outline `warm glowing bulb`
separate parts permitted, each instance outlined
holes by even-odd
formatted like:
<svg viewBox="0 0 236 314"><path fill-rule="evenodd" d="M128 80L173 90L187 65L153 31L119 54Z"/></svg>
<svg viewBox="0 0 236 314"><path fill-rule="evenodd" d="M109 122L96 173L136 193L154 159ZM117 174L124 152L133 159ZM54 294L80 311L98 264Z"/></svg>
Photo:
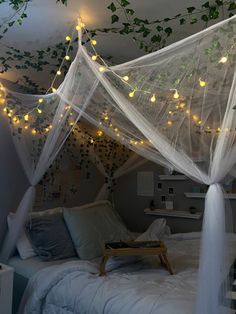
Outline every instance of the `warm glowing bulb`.
<svg viewBox="0 0 236 314"><path fill-rule="evenodd" d="M135 91L131 91L129 94L130 99L131 98L134 97L135 93Z"/></svg>
<svg viewBox="0 0 236 314"><path fill-rule="evenodd" d="M140 141L140 144L143 145L144 143L144 141Z"/></svg>
<svg viewBox="0 0 236 314"><path fill-rule="evenodd" d="M206 86L206 82L200 79L199 80L199 84L201 87L205 87Z"/></svg>
<svg viewBox="0 0 236 314"><path fill-rule="evenodd" d="M124 77L123 75L123 80L126 81L130 80L129 79L129 78L126 74Z"/></svg>
<svg viewBox="0 0 236 314"><path fill-rule="evenodd" d="M106 115L104 118L104 120L109 120L109 116Z"/></svg>
<svg viewBox="0 0 236 314"><path fill-rule="evenodd" d="M49 132L49 128L45 128L45 132Z"/></svg>
<svg viewBox="0 0 236 314"><path fill-rule="evenodd" d="M97 59L97 55L94 55L91 57L93 61L96 61Z"/></svg>
<svg viewBox="0 0 236 314"><path fill-rule="evenodd" d="M175 92L173 96L174 99L178 99L180 96L177 90L175 90Z"/></svg>
<svg viewBox="0 0 236 314"><path fill-rule="evenodd" d="M201 125L202 123L201 119L199 122L198 120L198 124Z"/></svg>
<svg viewBox="0 0 236 314"><path fill-rule="evenodd" d="M104 133L100 130L99 131L98 129L97 134L100 138L103 134Z"/></svg>
<svg viewBox="0 0 236 314"><path fill-rule="evenodd" d="M70 60L70 56L68 55L66 55L65 58L68 62Z"/></svg>
<svg viewBox="0 0 236 314"><path fill-rule="evenodd" d="M57 72L57 75L61 75L61 71L59 69Z"/></svg>
<svg viewBox="0 0 236 314"><path fill-rule="evenodd" d="M199 120L198 116L194 115L192 116L194 117L192 117L194 121L198 121Z"/></svg>
<svg viewBox="0 0 236 314"><path fill-rule="evenodd" d="M188 114L190 114L190 110L186 110L186 114L190 115Z"/></svg>
<svg viewBox="0 0 236 314"><path fill-rule="evenodd" d="M42 109L38 108L37 110L40 115L42 113Z"/></svg>
<svg viewBox="0 0 236 314"><path fill-rule="evenodd" d="M180 103L179 107L182 109L185 107L185 103Z"/></svg>
<svg viewBox="0 0 236 314"><path fill-rule="evenodd" d="M11 111L10 113L9 111L8 116L11 117L12 115Z"/></svg>
<svg viewBox="0 0 236 314"><path fill-rule="evenodd" d="M219 63L226 63L228 59L227 56L225 56L221 57L221 59L219 61Z"/></svg>
<svg viewBox="0 0 236 314"><path fill-rule="evenodd" d="M100 72L104 72L106 69L106 67L102 66L100 66L99 69Z"/></svg>
<svg viewBox="0 0 236 314"><path fill-rule="evenodd" d="M71 39L71 37L70 36L66 36L65 40L66 38L66 41L70 41Z"/></svg>
<svg viewBox="0 0 236 314"><path fill-rule="evenodd" d="M155 94L154 93L150 99L150 101L154 103L156 100Z"/></svg>
<svg viewBox="0 0 236 314"><path fill-rule="evenodd" d="M56 88L52 87L53 94L54 93L58 90Z"/></svg>
<svg viewBox="0 0 236 314"><path fill-rule="evenodd" d="M80 24L76 26L76 30L78 31L81 30L81 25Z"/></svg>
<svg viewBox="0 0 236 314"><path fill-rule="evenodd" d="M33 136L34 135L38 132L34 129L32 131Z"/></svg>
<svg viewBox="0 0 236 314"><path fill-rule="evenodd" d="M173 124L172 121L168 121L167 124L167 125L171 126Z"/></svg>
<svg viewBox="0 0 236 314"><path fill-rule="evenodd" d="M97 43L98 42L94 39L93 39L90 41L92 45L96 45Z"/></svg>
<svg viewBox="0 0 236 314"><path fill-rule="evenodd" d="M26 121L29 121L29 115L27 113L24 117L25 122Z"/></svg>
<svg viewBox="0 0 236 314"><path fill-rule="evenodd" d="M0 98L0 104L3 104L1 105L5 104L5 99L4 98Z"/></svg>
<svg viewBox="0 0 236 314"><path fill-rule="evenodd" d="M167 112L171 115L172 115L172 111Z"/></svg>
<svg viewBox="0 0 236 314"><path fill-rule="evenodd" d="M3 111L6 112L7 112L7 107L4 107Z"/></svg>
<svg viewBox="0 0 236 314"><path fill-rule="evenodd" d="M27 130L29 127L28 125L25 125L24 128L25 129Z"/></svg>

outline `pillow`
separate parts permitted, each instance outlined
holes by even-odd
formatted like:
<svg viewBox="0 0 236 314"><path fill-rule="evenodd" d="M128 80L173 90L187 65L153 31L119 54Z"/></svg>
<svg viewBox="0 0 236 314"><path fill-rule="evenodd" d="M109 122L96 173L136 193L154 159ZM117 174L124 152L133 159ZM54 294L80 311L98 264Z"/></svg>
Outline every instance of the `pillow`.
<svg viewBox="0 0 236 314"><path fill-rule="evenodd" d="M80 258L88 260L101 256L103 252L105 242L121 241L128 241L132 239L131 235L124 225L117 213L112 209L111 204L107 201L100 201L79 207L69 208L64 208L63 212L64 218L72 238L77 253Z"/></svg>
<svg viewBox="0 0 236 314"><path fill-rule="evenodd" d="M45 215L32 218L28 223L26 230L31 241L35 252L41 259L45 261L49 261L70 258L76 255L71 238L64 221L62 213L57 213L55 214Z"/></svg>
<svg viewBox="0 0 236 314"><path fill-rule="evenodd" d="M36 254L31 244L31 243L25 233L25 229L24 231L23 229L17 241L16 246L18 253L22 260L23 259L27 259L31 257L36 256ZM62 212L62 208L52 208L54 209L43 210L45 211L34 212L28 215L30 220L30 217L35 217L39 216L50 215L59 212L63 213ZM13 227L13 220L14 222L15 213L9 213L8 218L7 216L8 229L14 228ZM28 221L26 221L27 225Z"/></svg>

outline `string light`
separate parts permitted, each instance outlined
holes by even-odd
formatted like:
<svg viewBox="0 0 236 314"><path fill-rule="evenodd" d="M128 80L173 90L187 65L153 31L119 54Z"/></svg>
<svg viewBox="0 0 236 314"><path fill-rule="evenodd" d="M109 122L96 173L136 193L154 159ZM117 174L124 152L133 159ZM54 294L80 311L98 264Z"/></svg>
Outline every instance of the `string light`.
<svg viewBox="0 0 236 314"><path fill-rule="evenodd" d="M38 101L38 103L41 103L39 104L43 103L43 98L39 98Z"/></svg>
<svg viewBox="0 0 236 314"><path fill-rule="evenodd" d="M94 61L98 60L97 59L97 55L94 55L90 58Z"/></svg>
<svg viewBox="0 0 236 314"><path fill-rule="evenodd" d="M57 89L53 87L52 88L52 92L55 93L56 93Z"/></svg>
<svg viewBox="0 0 236 314"><path fill-rule="evenodd" d="M25 121L29 121L29 115L27 113L25 116L24 114L24 119Z"/></svg>
<svg viewBox="0 0 236 314"><path fill-rule="evenodd" d="M57 72L57 75L61 75L61 71L59 69Z"/></svg>
<svg viewBox="0 0 236 314"><path fill-rule="evenodd" d="M69 61L70 60L70 56L68 55L66 55L65 58L65 60Z"/></svg>
<svg viewBox="0 0 236 314"><path fill-rule="evenodd" d="M221 59L219 61L219 63L226 63L228 59L227 56L225 56L221 57Z"/></svg>
<svg viewBox="0 0 236 314"><path fill-rule="evenodd" d="M123 75L123 80L127 82L129 79L129 78L126 74L124 77Z"/></svg>
<svg viewBox="0 0 236 314"><path fill-rule="evenodd" d="M104 133L100 130L99 131L98 129L97 134L100 138L103 134Z"/></svg>
<svg viewBox="0 0 236 314"><path fill-rule="evenodd" d="M104 72L106 69L106 67L104 66L100 66L99 69L100 72Z"/></svg>
<svg viewBox="0 0 236 314"><path fill-rule="evenodd" d="M40 115L42 113L42 109L38 108L37 110Z"/></svg>
<svg viewBox="0 0 236 314"><path fill-rule="evenodd" d="M130 99L131 98L134 97L135 93L135 91L131 91L129 94Z"/></svg>
<svg viewBox="0 0 236 314"><path fill-rule="evenodd" d="M153 104L156 100L156 97L154 93L150 99L150 100Z"/></svg>
<svg viewBox="0 0 236 314"><path fill-rule="evenodd" d="M71 37L70 36L67 36L65 37L66 41L69 41L67 42L71 41Z"/></svg>
<svg viewBox="0 0 236 314"><path fill-rule="evenodd" d="M206 83L203 79L202 81L200 77L199 81L199 85L202 87L205 87L206 85Z"/></svg>
<svg viewBox="0 0 236 314"><path fill-rule="evenodd" d="M95 46L97 43L98 42L94 39L90 39L92 40L90 41L93 46Z"/></svg>
<svg viewBox="0 0 236 314"><path fill-rule="evenodd" d="M173 123L173 122L169 120L168 122L167 120L167 125L171 126Z"/></svg>
<svg viewBox="0 0 236 314"><path fill-rule="evenodd" d="M176 88L175 91L175 92L173 96L174 99L178 99L180 96Z"/></svg>
<svg viewBox="0 0 236 314"><path fill-rule="evenodd" d="M6 101L4 98L0 98L0 104L3 104L1 105L5 104L5 100Z"/></svg>
<svg viewBox="0 0 236 314"><path fill-rule="evenodd" d="M31 130L33 131L31 131L33 135L34 135L38 132L34 129Z"/></svg>

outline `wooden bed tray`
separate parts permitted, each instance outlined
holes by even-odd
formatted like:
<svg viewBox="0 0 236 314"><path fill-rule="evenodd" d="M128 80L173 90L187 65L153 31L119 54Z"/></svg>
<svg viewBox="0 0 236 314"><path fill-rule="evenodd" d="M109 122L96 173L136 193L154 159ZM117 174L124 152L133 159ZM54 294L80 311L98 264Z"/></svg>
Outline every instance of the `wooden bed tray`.
<svg viewBox="0 0 236 314"><path fill-rule="evenodd" d="M109 258L113 256L127 256L150 255L158 255L161 263L169 272L172 276L174 273L170 264L167 257L167 249L165 245L162 241L133 241L131 242L122 242L110 243L106 243L102 259L100 266L100 276L106 275L106 269L105 271L106 264Z"/></svg>

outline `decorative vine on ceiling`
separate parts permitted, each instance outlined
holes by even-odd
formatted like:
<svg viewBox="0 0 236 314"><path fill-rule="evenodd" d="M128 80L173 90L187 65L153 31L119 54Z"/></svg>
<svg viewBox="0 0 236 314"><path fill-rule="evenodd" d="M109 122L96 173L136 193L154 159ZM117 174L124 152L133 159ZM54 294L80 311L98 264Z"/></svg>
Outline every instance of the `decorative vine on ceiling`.
<svg viewBox="0 0 236 314"><path fill-rule="evenodd" d="M138 44L139 48L147 52L151 52L159 49L165 46L168 39L175 33L176 23L181 27L187 27L200 22L204 22L204 27L207 27L210 21L220 19L224 19L235 14L236 10L236 5L235 1L231 1L215 0L213 4L208 1L204 3L198 8L192 6L187 8L183 12L178 14L173 17L168 17L161 19L150 20L139 16L129 1L125 0L114 0L107 8L111 13L111 28L86 29L86 31L92 38L102 33L113 33L125 36L132 36L133 40ZM32 52L15 48L11 46L5 46L5 54L0 56L0 73L6 72L13 68L21 71L32 69L37 72L41 72L47 69L53 76L62 62L66 52L67 48L64 40L56 44L45 49ZM29 0L0 0L0 5L6 3L14 9L15 13L0 25L0 32L2 31L0 38L3 41L4 34L12 27L16 25L21 25L27 16L27 11ZM26 87L26 90L35 93L40 93L44 92L41 86L34 82L24 73L23 73L18 83ZM64 63L61 69L62 77L67 73L71 60L67 60L68 62ZM69 51L70 52L77 48L77 37L71 43ZM57 0L56 3L60 3L66 6L69 0ZM0 40L0 45L4 45ZM172 25L175 21L175 26Z"/></svg>

